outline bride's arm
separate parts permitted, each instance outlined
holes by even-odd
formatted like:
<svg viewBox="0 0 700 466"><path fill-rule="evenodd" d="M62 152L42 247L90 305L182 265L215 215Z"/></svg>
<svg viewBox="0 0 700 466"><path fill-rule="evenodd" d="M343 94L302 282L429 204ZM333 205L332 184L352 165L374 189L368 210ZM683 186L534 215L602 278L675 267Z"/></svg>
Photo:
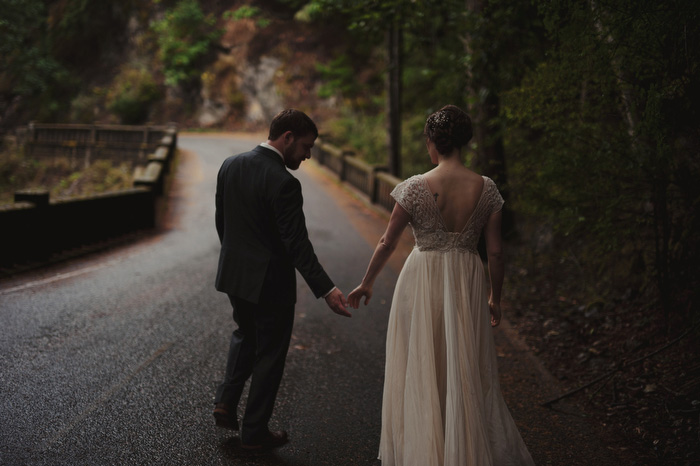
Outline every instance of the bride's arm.
<svg viewBox="0 0 700 466"><path fill-rule="evenodd" d="M365 296L365 305L367 305L372 295L372 288L376 278L396 248L403 231L410 220L410 216L408 212L397 203L396 203L392 212L386 231L379 241L376 247L361 284L347 296L349 305L356 309L358 309L361 298Z"/></svg>
<svg viewBox="0 0 700 466"><path fill-rule="evenodd" d="M503 256L501 231L502 215L501 211L491 213L484 230L488 261L488 266L491 288L491 292L489 300L489 306L491 310L492 317L491 322L492 326L496 326L500 323L501 317L501 311L500 307L501 293L504 277L504 260Z"/></svg>

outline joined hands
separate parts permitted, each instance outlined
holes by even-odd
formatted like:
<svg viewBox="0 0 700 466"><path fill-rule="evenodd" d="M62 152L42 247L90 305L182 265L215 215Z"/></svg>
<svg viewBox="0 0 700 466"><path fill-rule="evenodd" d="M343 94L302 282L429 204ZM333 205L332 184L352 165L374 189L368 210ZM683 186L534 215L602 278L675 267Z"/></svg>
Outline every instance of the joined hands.
<svg viewBox="0 0 700 466"><path fill-rule="evenodd" d="M325 297L326 302L330 309L337 314L347 317L352 317L352 315L347 309L347 302L343 294L339 289L335 288L329 295Z"/></svg>

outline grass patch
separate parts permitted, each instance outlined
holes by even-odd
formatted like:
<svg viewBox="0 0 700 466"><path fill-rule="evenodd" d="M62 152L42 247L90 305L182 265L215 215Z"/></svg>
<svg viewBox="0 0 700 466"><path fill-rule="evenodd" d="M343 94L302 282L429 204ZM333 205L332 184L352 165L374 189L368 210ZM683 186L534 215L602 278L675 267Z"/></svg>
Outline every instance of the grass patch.
<svg viewBox="0 0 700 466"><path fill-rule="evenodd" d="M131 188L133 184L133 169L129 163L122 162L118 163L108 160L96 160L87 167L77 167L68 157L41 158L28 158L20 151L7 151L0 154L0 205L13 204L15 191L30 189L49 191L52 199L76 197Z"/></svg>

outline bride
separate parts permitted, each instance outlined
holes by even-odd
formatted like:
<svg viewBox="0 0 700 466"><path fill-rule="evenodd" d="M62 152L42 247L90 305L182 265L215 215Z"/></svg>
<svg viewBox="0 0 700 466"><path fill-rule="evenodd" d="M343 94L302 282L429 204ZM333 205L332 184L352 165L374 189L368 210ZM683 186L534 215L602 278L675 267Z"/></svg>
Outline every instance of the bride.
<svg viewBox="0 0 700 466"><path fill-rule="evenodd" d="M379 458L384 466L400 465L431 466L534 465L531 457L504 402L499 386L496 355L491 327L499 325L501 317L500 302L504 271L501 240L501 209L504 202L494 182L467 169L461 161L461 150L473 136L470 117L456 106L448 105L428 117L424 131L431 162L437 166L430 171L403 181L390 193L396 202L386 231L378 243L362 282L348 297L349 304L357 309L363 297L369 304L374 281L394 250L404 228L410 222L416 243L397 280L390 311L386 344L386 361ZM477 251L477 243L483 230L487 247L490 290L488 295L484 268Z"/></svg>

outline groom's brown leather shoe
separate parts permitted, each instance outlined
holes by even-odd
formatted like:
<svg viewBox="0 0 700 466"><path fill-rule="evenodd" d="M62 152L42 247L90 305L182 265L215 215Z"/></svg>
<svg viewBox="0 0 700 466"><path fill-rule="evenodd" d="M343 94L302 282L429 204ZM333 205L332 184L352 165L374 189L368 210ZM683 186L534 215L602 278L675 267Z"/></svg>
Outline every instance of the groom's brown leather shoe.
<svg viewBox="0 0 700 466"><path fill-rule="evenodd" d="M288 435L286 431L269 431L265 437L261 441L257 442L251 444L241 443L241 448L248 450L252 450L269 449L278 447L288 442Z"/></svg>
<svg viewBox="0 0 700 466"><path fill-rule="evenodd" d="M217 403L214 410L213 414L215 418L216 424L219 427L230 429L237 431L239 430L239 426L237 418L235 411L229 409L228 405L224 403Z"/></svg>

